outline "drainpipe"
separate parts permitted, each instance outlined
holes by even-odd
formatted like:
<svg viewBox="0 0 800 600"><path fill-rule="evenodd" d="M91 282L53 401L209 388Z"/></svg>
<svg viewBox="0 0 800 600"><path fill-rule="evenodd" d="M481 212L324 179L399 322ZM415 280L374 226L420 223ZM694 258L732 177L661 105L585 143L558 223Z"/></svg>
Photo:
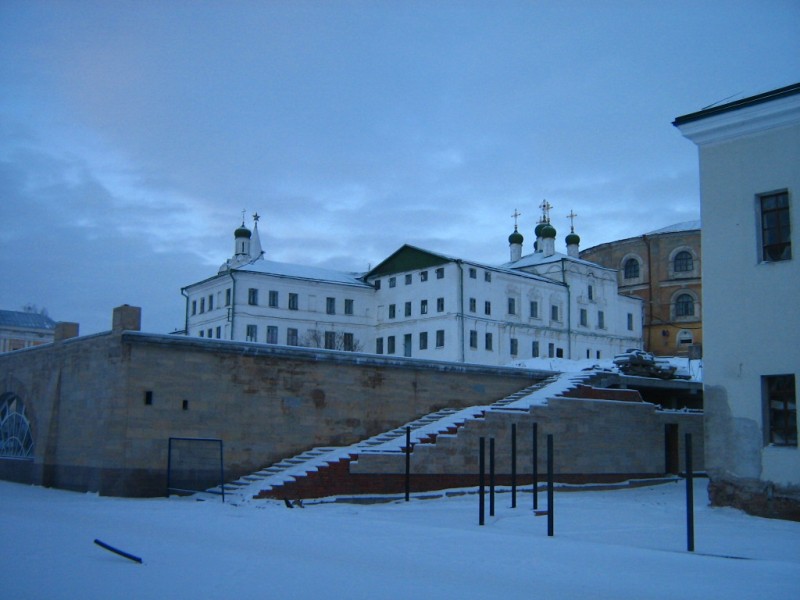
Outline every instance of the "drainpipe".
<svg viewBox="0 0 800 600"><path fill-rule="evenodd" d="M189 306L189 297L186 292L186 288L181 288L181 294L186 298L185 307L185 312L184 327L185 335L188 336L189 334L188 326Z"/></svg>
<svg viewBox="0 0 800 600"><path fill-rule="evenodd" d="M572 340L571 317L571 289L569 284L567 283L565 273L565 259L561 258L562 276L562 281L567 287L567 338L567 358L572 359L571 345Z"/></svg>
<svg viewBox="0 0 800 600"><path fill-rule="evenodd" d="M648 289L648 305L645 312L645 327L647 331L647 341L644 349L649 352L652 352L653 309L653 297L651 261L651 249L650 240L647 235L643 235L642 238L645 244L647 251L647 267Z"/></svg>
<svg viewBox="0 0 800 600"><path fill-rule="evenodd" d="M231 303L228 309L228 320L230 324L230 337L231 341L235 340L234 335L235 299L236 297L236 281L233 275L233 271L229 269L228 274L232 280L231 299Z"/></svg>
<svg viewBox="0 0 800 600"><path fill-rule="evenodd" d="M456 263L459 269L459 312L457 316L457 320L459 324L460 362L465 363L465 334L464 329L465 325L464 314L464 288L463 265L462 260L456 260Z"/></svg>

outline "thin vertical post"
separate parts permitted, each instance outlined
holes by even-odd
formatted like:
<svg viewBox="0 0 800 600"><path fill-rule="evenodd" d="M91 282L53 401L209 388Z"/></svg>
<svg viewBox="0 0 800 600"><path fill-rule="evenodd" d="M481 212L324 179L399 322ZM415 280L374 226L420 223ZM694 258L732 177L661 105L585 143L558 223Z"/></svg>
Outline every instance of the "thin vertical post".
<svg viewBox="0 0 800 600"><path fill-rule="evenodd" d="M692 437L690 433L685 433L685 440L686 488L687 520L687 551L694 552L694 522L693 499L693 476L692 453Z"/></svg>
<svg viewBox="0 0 800 600"><path fill-rule="evenodd" d="M511 500L511 508L516 508L516 454L517 450L516 445L516 424L512 422L511 429L511 494L512 492Z"/></svg>
<svg viewBox="0 0 800 600"><path fill-rule="evenodd" d="M172 442L173 438L170 437L168 441L168 453L167 476L167 486L166 495L168 499L170 497L171 483L171 476L172 464L171 460L172 448Z"/></svg>
<svg viewBox="0 0 800 600"><path fill-rule="evenodd" d="M489 479L490 485L489 508L489 516L495 516L495 439L493 436L489 441Z"/></svg>
<svg viewBox="0 0 800 600"><path fill-rule="evenodd" d="M552 537L554 534L554 505L553 482L553 434L547 434L547 480L548 516L548 536Z"/></svg>
<svg viewBox="0 0 800 600"><path fill-rule="evenodd" d="M532 490L533 494L533 509L538 510L538 424L534 422L532 426L532 466L533 488Z"/></svg>
<svg viewBox="0 0 800 600"><path fill-rule="evenodd" d="M484 476L485 466L485 437L480 437L479 454L479 525L483 526L485 521L485 508L484 504L485 488Z"/></svg>
<svg viewBox="0 0 800 600"><path fill-rule="evenodd" d="M220 480L222 500L223 504L225 501L225 492L224 473L223 450L223 442L220 438L219 442L220 446Z"/></svg>
<svg viewBox="0 0 800 600"><path fill-rule="evenodd" d="M406 426L405 453L405 500L407 503L410 499L410 462L411 444L410 440L411 436L411 426Z"/></svg>

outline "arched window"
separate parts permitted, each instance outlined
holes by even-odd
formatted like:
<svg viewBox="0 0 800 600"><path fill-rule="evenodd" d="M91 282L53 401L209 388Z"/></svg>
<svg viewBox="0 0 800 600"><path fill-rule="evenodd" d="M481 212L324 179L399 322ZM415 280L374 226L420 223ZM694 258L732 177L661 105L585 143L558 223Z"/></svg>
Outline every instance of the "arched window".
<svg viewBox="0 0 800 600"><path fill-rule="evenodd" d="M691 253L687 251L681 251L675 255L674 259L673 268L674 272L690 272L694 270L693 262L693 258Z"/></svg>
<svg viewBox="0 0 800 600"><path fill-rule="evenodd" d="M634 258L630 258L624 262L624 279L635 279L639 278L640 274L640 269L639 262Z"/></svg>
<svg viewBox="0 0 800 600"><path fill-rule="evenodd" d="M694 316L695 312L694 305L694 300L692 296L688 294L680 294L675 301L675 317L685 317Z"/></svg>

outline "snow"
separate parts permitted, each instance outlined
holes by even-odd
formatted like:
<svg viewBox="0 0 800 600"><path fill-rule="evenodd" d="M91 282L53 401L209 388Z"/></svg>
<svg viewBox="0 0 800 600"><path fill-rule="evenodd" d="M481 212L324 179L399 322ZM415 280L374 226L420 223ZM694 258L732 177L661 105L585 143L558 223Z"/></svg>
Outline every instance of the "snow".
<svg viewBox="0 0 800 600"><path fill-rule="evenodd" d="M486 516L486 526L478 527L478 499L473 493L377 504L323 502L289 510L280 502L252 500L235 505L215 499L200 502L193 498L120 499L0 482L0 555L5 559L4 598L109 598L151 598L288 598L295 599L494 598L719 598L794 597L800 577L800 523L751 517L733 509L707 507L704 480L695 480L696 553L686 552L685 483L675 482L640 488L559 490L555 495L555 537L548 537L546 517L533 516L530 492L518 493L518 508L510 509L510 492L498 494L495 517ZM92 544L95 538L143 559L143 564L134 563ZM540 509L546 505L546 494L539 493Z"/></svg>
<svg viewBox="0 0 800 600"><path fill-rule="evenodd" d="M580 373L595 368L619 372L612 359L574 359L552 358L534 358L525 360L512 362L508 366L563 373ZM677 367L679 373L688 375L690 381L702 382L702 360L690 360L685 357L673 357L655 356L659 360L665 360Z"/></svg>

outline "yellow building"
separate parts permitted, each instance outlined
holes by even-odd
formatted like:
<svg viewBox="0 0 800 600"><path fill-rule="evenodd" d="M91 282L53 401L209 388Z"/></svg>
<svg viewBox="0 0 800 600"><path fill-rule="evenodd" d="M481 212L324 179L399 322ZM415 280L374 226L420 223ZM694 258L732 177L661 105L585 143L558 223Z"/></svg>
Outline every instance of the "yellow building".
<svg viewBox="0 0 800 600"><path fill-rule="evenodd" d="M702 345L702 319L701 240L700 221L690 221L673 225L639 236L598 245L580 252L580 258L618 270L619 293L643 298L643 335L644 349L657 355L686 356L699 357Z"/></svg>

